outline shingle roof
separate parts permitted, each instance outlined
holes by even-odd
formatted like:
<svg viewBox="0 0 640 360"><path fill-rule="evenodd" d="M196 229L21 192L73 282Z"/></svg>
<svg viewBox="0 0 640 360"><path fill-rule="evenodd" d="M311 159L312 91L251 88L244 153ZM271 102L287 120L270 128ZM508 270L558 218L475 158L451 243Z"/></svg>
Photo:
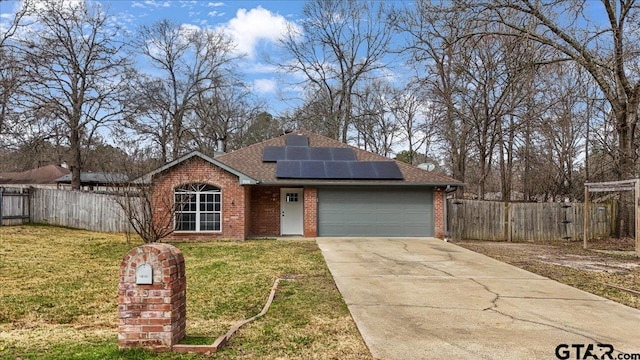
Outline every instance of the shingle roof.
<svg viewBox="0 0 640 360"><path fill-rule="evenodd" d="M110 173L88 172L81 172L80 176L80 180L81 184L112 184L125 183L129 181L128 175L119 173ZM72 174L69 173L54 180L59 183L71 183L72 178Z"/></svg>
<svg viewBox="0 0 640 360"><path fill-rule="evenodd" d="M262 162L263 149L267 146L285 146L286 134L278 137L268 140L216 157L216 160L264 184L283 185L331 184L340 185L406 185L463 186L461 182L441 174L420 169L416 167L396 160L405 180L342 180L312 179L307 180L295 179L280 179L276 177L276 162ZM344 147L353 149L358 161L384 161L389 159L383 156L366 151L314 133L306 130L296 130L293 134L303 134L309 136L309 147Z"/></svg>
<svg viewBox="0 0 640 360"><path fill-rule="evenodd" d="M42 167L21 172L12 172L0 173L0 183L7 184L55 184L55 180L61 176L62 176L71 172L67 169L57 165L47 165Z"/></svg>

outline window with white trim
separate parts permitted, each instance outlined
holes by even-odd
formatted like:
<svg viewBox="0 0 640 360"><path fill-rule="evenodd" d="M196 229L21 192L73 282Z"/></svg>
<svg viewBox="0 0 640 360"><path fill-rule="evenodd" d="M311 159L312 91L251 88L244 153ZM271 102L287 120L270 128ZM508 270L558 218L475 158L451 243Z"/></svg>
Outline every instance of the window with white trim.
<svg viewBox="0 0 640 360"><path fill-rule="evenodd" d="M174 189L175 208L175 231L221 231L221 189L210 185L198 183L184 185Z"/></svg>

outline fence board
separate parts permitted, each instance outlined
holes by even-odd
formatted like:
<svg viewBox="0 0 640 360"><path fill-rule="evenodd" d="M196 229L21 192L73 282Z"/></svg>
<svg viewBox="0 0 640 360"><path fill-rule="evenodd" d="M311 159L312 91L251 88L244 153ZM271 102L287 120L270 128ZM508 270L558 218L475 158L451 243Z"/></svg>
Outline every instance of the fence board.
<svg viewBox="0 0 640 360"><path fill-rule="evenodd" d="M0 188L0 225L17 225L25 223L29 221L29 194L28 189L14 188Z"/></svg>
<svg viewBox="0 0 640 360"><path fill-rule="evenodd" d="M86 192L52 189L32 189L31 200L31 222L45 223L95 231L110 232L127 232L132 230L125 213L118 204L114 195L101 194Z"/></svg>
<svg viewBox="0 0 640 360"><path fill-rule="evenodd" d="M507 203L472 200L448 200L448 228L452 237L456 239L471 239L501 241L536 241L559 240L577 240L582 239L584 218L583 219L584 203ZM609 236L613 231L616 212L612 203L594 204L590 206L590 231L593 237Z"/></svg>

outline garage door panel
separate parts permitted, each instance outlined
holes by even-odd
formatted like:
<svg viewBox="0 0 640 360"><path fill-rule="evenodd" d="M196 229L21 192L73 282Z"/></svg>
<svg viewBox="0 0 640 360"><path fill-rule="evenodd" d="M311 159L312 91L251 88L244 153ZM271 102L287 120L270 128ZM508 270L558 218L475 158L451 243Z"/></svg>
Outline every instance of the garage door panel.
<svg viewBox="0 0 640 360"><path fill-rule="evenodd" d="M407 189L369 188L365 189L357 188L342 189L328 188L319 190L318 225L320 236L433 236L433 200L432 191L425 189Z"/></svg>

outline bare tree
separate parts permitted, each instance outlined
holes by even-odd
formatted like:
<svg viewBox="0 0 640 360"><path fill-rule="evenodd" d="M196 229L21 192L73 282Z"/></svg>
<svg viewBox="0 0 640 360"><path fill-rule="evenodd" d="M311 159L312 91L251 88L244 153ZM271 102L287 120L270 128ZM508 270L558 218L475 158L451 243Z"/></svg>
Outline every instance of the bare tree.
<svg viewBox="0 0 640 360"><path fill-rule="evenodd" d="M231 75L226 78L222 80L218 86L207 91L199 93L194 100L193 110L187 118L186 124L189 130L189 138L194 148L208 155L213 155L215 150L221 151L223 149L216 149L217 139L222 139L226 152L242 147L245 142L245 137L253 119L259 114L263 106L251 93L250 89L244 83L235 80Z"/></svg>
<svg viewBox="0 0 640 360"><path fill-rule="evenodd" d="M326 110L331 109L333 105L333 101L331 97L334 90L327 90L311 84L306 87L305 91L305 100L303 104L290 112L290 115L285 115L286 123L292 128L303 128L328 137L335 135L326 125L333 120L333 115Z"/></svg>
<svg viewBox="0 0 640 360"><path fill-rule="evenodd" d="M556 194L561 196L574 198L582 193L582 184L576 185L576 174L579 161L579 155L583 153L587 119L590 114L585 113L586 107L586 99L582 97L588 93L587 84L579 73L572 70L568 63L563 66L556 66L554 71L546 71L547 82L546 91L541 98L542 102L548 104L548 108L543 114L544 118L539 130L541 137L546 145L546 150L549 154L549 166L554 167L555 179L554 184Z"/></svg>
<svg viewBox="0 0 640 360"><path fill-rule="evenodd" d="M25 90L25 101L33 118L41 118L64 132L64 137L69 144L72 175L72 188L76 189L80 188L80 173L83 165L82 150L92 142L99 129L120 118L126 108L121 105L121 86L126 77L125 73L129 62L124 50L125 44L119 41L119 30L110 25L109 17L99 5L89 6L85 1L69 3L58 1L41 2L28 14L37 18L37 23L25 30L26 34L20 38L21 51L24 55L28 78Z"/></svg>
<svg viewBox="0 0 640 360"><path fill-rule="evenodd" d="M173 204L167 203L159 204L158 201L163 201L168 202L166 197L161 198L154 195L152 186L148 184L138 184L134 183L124 188L122 192L114 197L115 201L123 210L132 228L142 239L146 243L156 242L167 236L173 232L173 219L172 212L161 212L155 211L160 205L170 209Z"/></svg>
<svg viewBox="0 0 640 360"><path fill-rule="evenodd" d="M391 100L394 96L394 90L392 86L389 82L381 81L373 81L364 88L356 98L354 103L355 107L354 125L356 132L356 142L359 147L388 157L393 153L393 147L399 142L399 126L390 109Z"/></svg>
<svg viewBox="0 0 640 360"><path fill-rule="evenodd" d="M464 56L466 52L466 44L456 41L465 26L473 26L467 20L457 14L447 14L439 9L445 5L423 0L416 2L415 10L405 9L393 12L391 21L401 31L408 34L408 43L404 51L410 55L409 62L416 70L415 81L423 86L428 97L438 110L439 118L437 122L437 129L443 151L446 155L448 166L454 179L467 182L467 166L471 148L473 131L469 118L461 114L462 102L465 95L464 86L464 70L467 66L468 57ZM462 196L462 189L457 196Z"/></svg>
<svg viewBox="0 0 640 360"><path fill-rule="evenodd" d="M638 110L640 103L640 78L637 65L640 55L638 44L637 26L640 10L636 1L615 0L587 1L561 1L545 2L522 0L498 1L477 1L473 0L455 3L466 14L488 24L500 24L492 29L493 34L510 37L525 37L555 51L557 55L542 62L546 64L567 61L571 61L583 68L598 85L600 91L611 107L612 114L615 119L618 141L616 161L617 176L621 179L635 176L637 157L636 151L637 139ZM603 22L593 16L597 13L603 13L607 16ZM485 35L488 28L484 28L472 35Z"/></svg>
<svg viewBox="0 0 640 360"><path fill-rule="evenodd" d="M133 81L133 85L127 88L126 92L130 101L129 105L136 109L137 116L127 117L123 119L118 125L118 132L129 137L135 138L139 142L147 145L157 154L162 163L166 163L171 156L172 131L171 120L171 114L164 110L166 104L170 103L169 95L166 91L163 81L137 72L132 75Z"/></svg>
<svg viewBox="0 0 640 360"><path fill-rule="evenodd" d="M422 151L426 156L435 137L436 127L436 123L439 116L439 112L434 105L424 101L420 90L416 85L411 84L406 87L401 89L395 89L393 98L390 101L390 111L400 129L399 134L401 138L407 145L408 163L416 165L421 161L415 156Z"/></svg>
<svg viewBox="0 0 640 360"><path fill-rule="evenodd" d="M219 87L225 76L226 68L237 58L232 55L233 43L219 31L182 26L165 19L148 26L140 27L138 46L141 52L153 67L160 71L160 75L147 75L145 83L154 84L153 91L147 101L148 118L137 119L143 124L131 126L147 132L153 132L155 127L160 131L153 136L162 148L164 162L179 157L188 138L188 127L185 123L187 115L192 111L199 96ZM145 96L146 89L139 94Z"/></svg>
<svg viewBox="0 0 640 360"><path fill-rule="evenodd" d="M127 158L119 158L118 173L107 173L113 183L120 183L119 188L113 192L113 199L123 211L132 229L146 243L156 242L169 235L174 231L173 211L156 211L160 209L173 209L172 196L159 195L153 185L153 180L148 174L156 167L154 162L149 161L150 155L147 150L138 146L134 146L130 149L131 153ZM107 171L106 165L100 170Z"/></svg>
<svg viewBox="0 0 640 360"><path fill-rule="evenodd" d="M280 45L293 60L278 65L283 72L302 74L308 86L319 92L325 97L326 107L323 111L323 124L327 131L328 136L346 143L348 139L348 132L352 124L354 98L358 85L369 76L386 66L381 62L389 50L392 30L384 20L384 3L372 1L342 0L313 0L305 3L301 28L290 26Z"/></svg>
<svg viewBox="0 0 640 360"><path fill-rule="evenodd" d="M24 28L32 24L33 20L25 20L28 18L27 14L32 11L35 3L33 0L24 0L17 9L12 19L3 26L0 26L0 137L10 132L9 136L14 136L17 132L15 128L19 126L19 121L20 113L18 104L20 98L19 93L26 80L24 74L25 69L22 62L18 44L16 40L18 32Z"/></svg>

